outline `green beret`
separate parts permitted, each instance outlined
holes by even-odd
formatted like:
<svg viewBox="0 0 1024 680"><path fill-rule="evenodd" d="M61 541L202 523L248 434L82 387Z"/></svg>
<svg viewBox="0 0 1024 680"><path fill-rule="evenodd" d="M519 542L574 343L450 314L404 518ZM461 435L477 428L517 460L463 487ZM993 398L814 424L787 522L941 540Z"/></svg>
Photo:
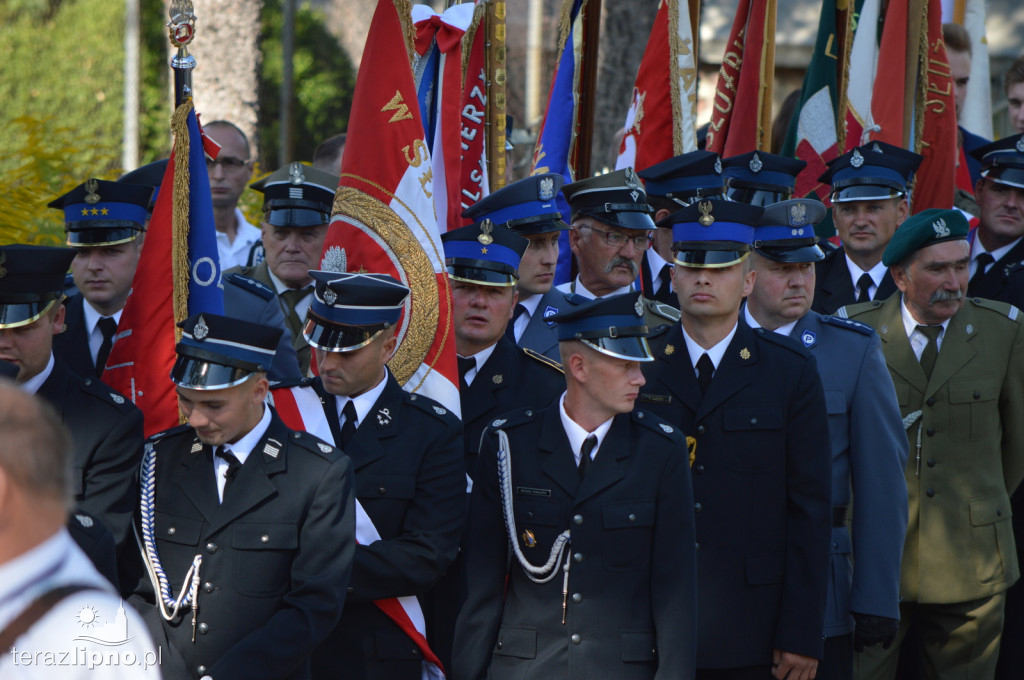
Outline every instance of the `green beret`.
<svg viewBox="0 0 1024 680"><path fill-rule="evenodd" d="M960 211L951 209L929 209L916 214L908 218L898 227L883 254L882 261L885 266L891 266L899 263L915 251L937 243L966 239L969 227L966 217Z"/></svg>

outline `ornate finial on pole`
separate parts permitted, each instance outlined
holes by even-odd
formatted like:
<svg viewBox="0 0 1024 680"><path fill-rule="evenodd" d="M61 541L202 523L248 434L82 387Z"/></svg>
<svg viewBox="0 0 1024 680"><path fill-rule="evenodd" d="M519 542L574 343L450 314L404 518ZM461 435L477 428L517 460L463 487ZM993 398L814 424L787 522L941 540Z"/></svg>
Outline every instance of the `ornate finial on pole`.
<svg viewBox="0 0 1024 680"><path fill-rule="evenodd" d="M196 64L195 58L188 53L187 46L194 39L196 18L194 14L192 0L172 0L169 10L170 20L167 25L172 46L177 48L177 53L171 60L171 66L174 71L175 85L175 109L187 99L192 98L192 83L191 76Z"/></svg>

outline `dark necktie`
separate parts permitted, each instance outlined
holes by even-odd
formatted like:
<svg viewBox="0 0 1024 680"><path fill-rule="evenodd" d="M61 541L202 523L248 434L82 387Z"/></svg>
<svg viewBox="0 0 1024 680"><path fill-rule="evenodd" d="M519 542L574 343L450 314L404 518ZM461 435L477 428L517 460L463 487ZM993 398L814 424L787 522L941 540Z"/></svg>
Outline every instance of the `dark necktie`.
<svg viewBox="0 0 1024 680"><path fill-rule="evenodd" d="M597 443L597 436L591 433L585 440L581 447L581 455L578 467L579 476L581 480L584 478L592 462L591 454Z"/></svg>
<svg viewBox="0 0 1024 680"><path fill-rule="evenodd" d="M714 366L708 354L704 352L698 361L696 367L698 371L698 382L702 395L705 395L711 383L714 371Z"/></svg>
<svg viewBox="0 0 1024 680"><path fill-rule="evenodd" d="M117 323L113 317L103 317L98 320L97 325L102 335L102 341L96 359L95 367L96 377L101 378L112 347L113 338L116 333L117 327Z"/></svg>
<svg viewBox="0 0 1024 680"><path fill-rule="evenodd" d="M974 274L971 278L968 285L968 290L975 288L980 281L985 275L987 266L995 261L992 255L989 252L979 253L975 260L976 264L976 270Z"/></svg>
<svg viewBox="0 0 1024 680"><path fill-rule="evenodd" d="M657 277L661 282L657 292L653 297L657 300L666 304L673 304L674 293L671 290L671 278L672 266L666 263L662 268Z"/></svg>
<svg viewBox="0 0 1024 680"><path fill-rule="evenodd" d="M298 315L296 309L297 305L309 294L311 288L307 287L300 289L289 289L284 291L280 294L286 303L287 309L286 315L291 317L291 321L292 325L300 329L305 320Z"/></svg>
<svg viewBox="0 0 1024 680"><path fill-rule="evenodd" d="M938 352L937 341L943 326L932 326L918 325L916 329L926 336L928 343L924 348L920 358L920 362L926 376L930 378L937 359Z"/></svg>
<svg viewBox="0 0 1024 680"><path fill-rule="evenodd" d="M349 443L357 428L357 416L353 401L350 398L342 410L342 414L345 418L345 422L342 426L340 436L340 445L342 449Z"/></svg>
<svg viewBox="0 0 1024 680"><path fill-rule="evenodd" d="M856 301L858 303L870 301L869 290L874 283L869 274L865 273L858 280L857 284L859 291Z"/></svg>
<svg viewBox="0 0 1024 680"><path fill-rule="evenodd" d="M468 388L468 384L466 382L465 377L469 370L470 370L476 366L476 362L474 358L470 357L469 358L457 356L458 367L460 383L460 389L464 390Z"/></svg>
<svg viewBox="0 0 1024 680"><path fill-rule="evenodd" d="M514 331L515 323L526 310L525 306L521 304L517 304L514 311L512 318L507 325L505 333L505 337L515 344L516 341Z"/></svg>
<svg viewBox="0 0 1024 680"><path fill-rule="evenodd" d="M223 498L226 499L228 490L242 465L235 455L223 445L217 448L215 455L223 459L228 463L228 467L224 474L225 481L223 493Z"/></svg>

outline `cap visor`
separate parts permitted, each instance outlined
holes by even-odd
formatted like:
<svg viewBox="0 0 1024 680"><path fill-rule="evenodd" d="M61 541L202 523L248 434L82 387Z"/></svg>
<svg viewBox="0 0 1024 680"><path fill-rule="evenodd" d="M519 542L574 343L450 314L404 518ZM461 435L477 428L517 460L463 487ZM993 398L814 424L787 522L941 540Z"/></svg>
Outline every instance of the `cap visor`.
<svg viewBox="0 0 1024 680"><path fill-rule="evenodd" d="M829 196L832 203L837 203L857 201L878 200L886 200L900 197L905 194L893 188L875 185L862 184L842 188L835 191Z"/></svg>
<svg viewBox="0 0 1024 680"><path fill-rule="evenodd" d="M306 209L292 208L294 209L277 209L266 211L262 220L274 226L295 228L321 226L329 223L330 217L329 213Z"/></svg>
<svg viewBox="0 0 1024 680"><path fill-rule="evenodd" d="M388 326L384 324L377 324L369 327L338 324L325 321L310 312L303 328L303 335L307 343L317 349L330 352L347 352L356 350L368 344Z"/></svg>
<svg viewBox="0 0 1024 680"><path fill-rule="evenodd" d="M731 250L701 250L691 249L679 250L675 257L675 264L686 267L699 268L722 268L741 263L747 256L750 250L738 249Z"/></svg>
<svg viewBox="0 0 1024 680"><path fill-rule="evenodd" d="M775 203L790 199L793 192L789 191L758 189L749 187L735 186L730 186L728 190L728 198L733 201L762 207L766 207Z"/></svg>
<svg viewBox="0 0 1024 680"><path fill-rule="evenodd" d="M581 342L595 350L610 357L635 361L646 362L655 360L653 356L646 338L639 336L593 338L581 339Z"/></svg>
<svg viewBox="0 0 1024 680"><path fill-rule="evenodd" d="M516 285L517 279L514 274L478 267L469 267L456 264L452 264L447 267L450 279L475 284L492 286L509 287Z"/></svg>
<svg viewBox="0 0 1024 680"><path fill-rule="evenodd" d="M755 246L755 251L767 258L774 261L786 263L804 263L820 261L824 259L824 252L816 243L806 245L773 245Z"/></svg>
<svg viewBox="0 0 1024 680"><path fill-rule="evenodd" d="M44 315L52 306L56 300L51 299L43 301L16 303L0 303L0 329L9 329L28 325L34 322Z"/></svg>
<svg viewBox="0 0 1024 680"><path fill-rule="evenodd" d="M602 212L589 214L590 216L606 224L624 229L639 230L653 230L655 227L653 220L648 213L639 211L620 211L616 212Z"/></svg>
<svg viewBox="0 0 1024 680"><path fill-rule="evenodd" d="M193 357L178 355L170 375L172 382L181 387L199 390L208 390L223 389L235 386L245 381L254 372L247 369L220 364Z"/></svg>
<svg viewBox="0 0 1024 680"><path fill-rule="evenodd" d="M1019 188L1024 188L1024 169L1013 167L1005 167L993 166L981 174L986 178L996 183Z"/></svg>
<svg viewBox="0 0 1024 680"><path fill-rule="evenodd" d="M69 246L92 247L116 245L132 241L139 237L143 231L142 225L133 224L132 226L120 226L108 228L101 228L71 229L67 230L66 242Z"/></svg>

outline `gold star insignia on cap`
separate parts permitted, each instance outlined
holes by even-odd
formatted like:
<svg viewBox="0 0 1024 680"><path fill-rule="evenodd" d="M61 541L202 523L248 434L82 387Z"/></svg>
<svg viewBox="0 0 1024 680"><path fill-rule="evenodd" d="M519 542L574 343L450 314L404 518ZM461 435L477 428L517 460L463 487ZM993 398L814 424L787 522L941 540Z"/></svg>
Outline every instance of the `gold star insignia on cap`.
<svg viewBox="0 0 1024 680"><path fill-rule="evenodd" d="M740 350L740 355L741 359L746 360L750 358L751 354L748 348L745 347Z"/></svg>
<svg viewBox="0 0 1024 680"><path fill-rule="evenodd" d="M103 208L100 210L100 214L105 216L109 214L109 209L105 208Z"/></svg>
<svg viewBox="0 0 1024 680"><path fill-rule="evenodd" d="M481 250L481 254L486 254L488 253L488 249L486 247L482 247Z"/></svg>
<svg viewBox="0 0 1024 680"><path fill-rule="evenodd" d="M94 216L99 215L99 209L95 208L93 208L90 210L90 214Z"/></svg>
<svg viewBox="0 0 1024 680"><path fill-rule="evenodd" d="M83 216L87 216L90 214L90 210L87 208L83 208L81 211L81 215Z"/></svg>

